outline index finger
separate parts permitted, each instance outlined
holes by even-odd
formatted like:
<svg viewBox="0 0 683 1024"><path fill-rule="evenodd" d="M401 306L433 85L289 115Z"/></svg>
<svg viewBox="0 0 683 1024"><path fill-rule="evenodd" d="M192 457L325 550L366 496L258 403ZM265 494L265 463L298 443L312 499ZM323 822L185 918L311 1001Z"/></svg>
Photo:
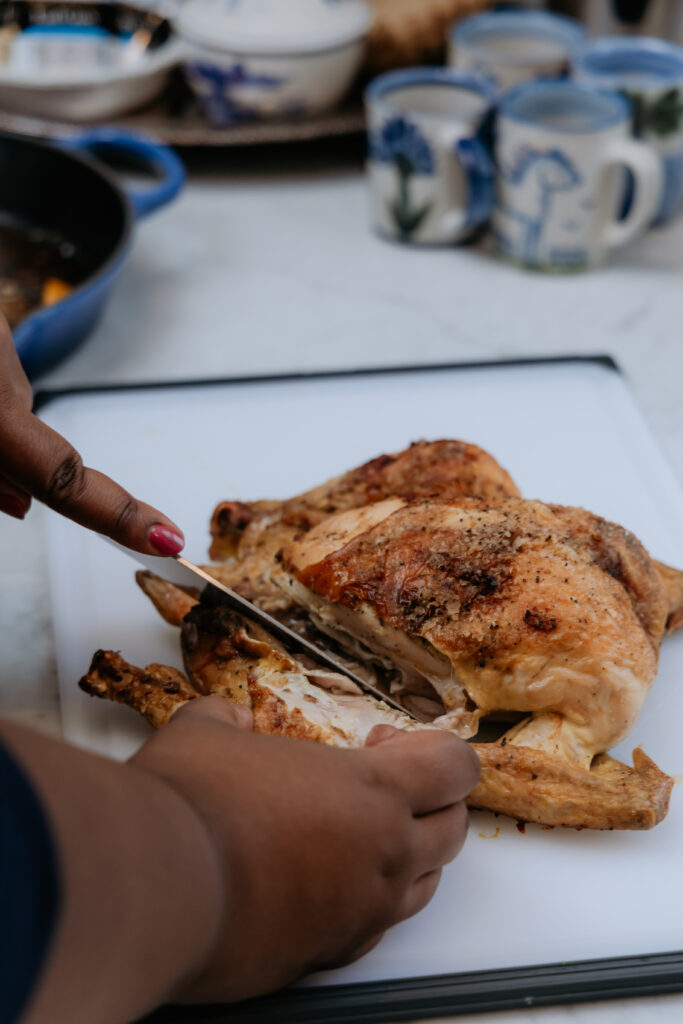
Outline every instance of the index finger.
<svg viewBox="0 0 683 1024"><path fill-rule="evenodd" d="M366 750L366 755L374 760L383 779L399 788L404 794L414 815L418 816L433 813L463 800L475 787L479 780L480 764L476 753L470 745L452 733L434 729L414 732L397 732L396 736Z"/></svg>
<svg viewBox="0 0 683 1024"><path fill-rule="evenodd" d="M152 554L174 555L185 545L182 533L172 521L151 506L137 500L127 491L104 474L84 466L80 455L62 436L40 421L18 401L8 401L0 411L0 435L3 441L0 456L0 472L16 486L77 523L107 536L132 549Z"/></svg>

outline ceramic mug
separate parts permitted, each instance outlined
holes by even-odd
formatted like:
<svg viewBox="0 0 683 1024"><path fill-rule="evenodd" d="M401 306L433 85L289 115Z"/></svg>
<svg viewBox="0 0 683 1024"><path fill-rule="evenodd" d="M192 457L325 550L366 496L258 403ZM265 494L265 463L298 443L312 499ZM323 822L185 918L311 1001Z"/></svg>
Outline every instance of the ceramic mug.
<svg viewBox="0 0 683 1024"><path fill-rule="evenodd" d="M616 89L624 94L630 103L633 117L632 131L635 137L644 139L655 149L663 163L664 185L661 200L654 219L659 222L670 219L680 207L683 196L683 47L659 39L633 36L599 39L586 45L575 57L573 63L573 76L576 80L598 88Z"/></svg>
<svg viewBox="0 0 683 1024"><path fill-rule="evenodd" d="M473 74L484 79L497 90L506 90L522 82L542 77L557 77L568 72L572 55L585 39L585 28L573 19L549 12L526 10L510 10L486 13L467 18L454 25L449 36L449 64L461 72Z"/></svg>
<svg viewBox="0 0 683 1024"><path fill-rule="evenodd" d="M443 68L414 68L385 74L372 81L365 93L368 130L368 173L374 224L382 235L403 241L427 244L447 244L462 241L489 218L494 199L494 169L489 151L482 138L482 130L491 108L492 93L485 83Z"/></svg>
<svg viewBox="0 0 683 1024"><path fill-rule="evenodd" d="M571 81L525 83L501 97L496 133L497 200L492 217L492 230L501 252L522 264L548 270L580 269L600 262L608 250L624 244L646 229L659 202L662 184L660 160L647 145L630 138L630 112L626 100L618 94L591 89ZM620 219L624 167L632 173L635 185L633 202L627 216Z"/></svg>

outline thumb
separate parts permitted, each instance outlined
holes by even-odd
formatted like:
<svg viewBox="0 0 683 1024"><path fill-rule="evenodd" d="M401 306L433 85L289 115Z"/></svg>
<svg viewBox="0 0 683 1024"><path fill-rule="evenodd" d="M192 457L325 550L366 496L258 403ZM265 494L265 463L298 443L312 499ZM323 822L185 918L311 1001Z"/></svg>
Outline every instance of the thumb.
<svg viewBox="0 0 683 1024"><path fill-rule="evenodd" d="M377 725L372 728L367 737L365 743L365 747L372 747L391 739L402 730L400 730L388 725Z"/></svg>
<svg viewBox="0 0 683 1024"><path fill-rule="evenodd" d="M208 718L221 721L236 728L243 730L253 730L253 714L251 708L245 705L235 703L224 697L215 694L192 699L185 704L174 714L173 718Z"/></svg>

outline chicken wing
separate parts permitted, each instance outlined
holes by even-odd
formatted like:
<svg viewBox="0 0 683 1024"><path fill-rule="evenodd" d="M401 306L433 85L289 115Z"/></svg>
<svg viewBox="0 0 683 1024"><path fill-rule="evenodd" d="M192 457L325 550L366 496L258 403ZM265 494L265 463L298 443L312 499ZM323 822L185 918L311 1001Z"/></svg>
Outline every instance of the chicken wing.
<svg viewBox="0 0 683 1024"><path fill-rule="evenodd" d="M262 629L226 607L197 604L188 614L183 624L183 653L189 680L175 669L153 664L143 670L130 665L116 652L97 651L88 672L78 684L92 696L105 697L136 708L155 729L166 723L178 708L195 696L213 694L253 708L256 731L313 740L331 745L353 747L362 746L373 726L383 724L410 730L421 727L409 717L380 702L364 696L351 679L290 656Z"/></svg>

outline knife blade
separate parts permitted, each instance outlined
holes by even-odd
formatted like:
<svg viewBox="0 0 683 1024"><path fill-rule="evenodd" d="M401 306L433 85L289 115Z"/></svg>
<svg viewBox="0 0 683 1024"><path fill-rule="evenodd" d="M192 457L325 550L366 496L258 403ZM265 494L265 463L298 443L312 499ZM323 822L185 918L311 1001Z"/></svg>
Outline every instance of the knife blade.
<svg viewBox="0 0 683 1024"><path fill-rule="evenodd" d="M403 707L391 697L358 675L327 652L292 630L232 589L218 581L203 569L181 555L163 557L144 554L129 549L106 537L110 544L153 573L178 586L204 589L209 586L220 601L260 625L280 641L287 649L307 654L321 665L352 680L362 691L416 721L422 721L416 714Z"/></svg>

